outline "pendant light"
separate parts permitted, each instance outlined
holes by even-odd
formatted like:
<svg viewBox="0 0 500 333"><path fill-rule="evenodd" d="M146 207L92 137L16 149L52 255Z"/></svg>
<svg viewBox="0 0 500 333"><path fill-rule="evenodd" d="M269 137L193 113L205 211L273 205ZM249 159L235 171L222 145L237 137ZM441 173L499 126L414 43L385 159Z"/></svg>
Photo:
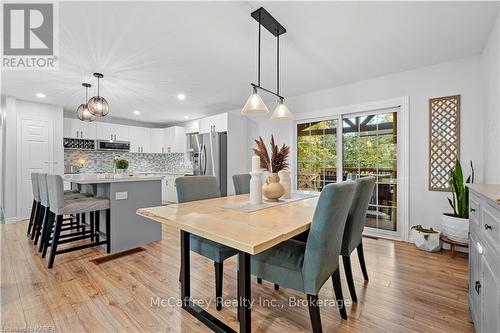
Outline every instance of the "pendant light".
<svg viewBox="0 0 500 333"><path fill-rule="evenodd" d="M279 35L286 33L286 29L262 7L250 14L259 23L258 38L258 84L251 84L252 88L252 93L242 109L241 113L245 115L260 114L268 113L268 109L267 107L258 93L259 89L278 97L278 104L271 117L271 120L290 120L294 118L292 114L284 103L285 98L280 95L279 86ZM260 79L261 77L261 26L263 26L272 34L277 38L277 78L276 82L277 86L277 91L273 92L262 87Z"/></svg>
<svg viewBox="0 0 500 333"><path fill-rule="evenodd" d="M91 84L87 83L82 83L82 86L85 87L85 102L78 107L76 113L78 118L82 121L92 122L92 121L96 120L96 116L91 113L88 107L87 101L88 99L88 90L91 86Z"/></svg>
<svg viewBox="0 0 500 333"><path fill-rule="evenodd" d="M98 117L106 116L109 112L109 106L105 98L99 95L99 79L104 78L103 74L99 73L93 73L93 76L97 78L97 96L92 97L88 102L88 107L90 112L94 115Z"/></svg>

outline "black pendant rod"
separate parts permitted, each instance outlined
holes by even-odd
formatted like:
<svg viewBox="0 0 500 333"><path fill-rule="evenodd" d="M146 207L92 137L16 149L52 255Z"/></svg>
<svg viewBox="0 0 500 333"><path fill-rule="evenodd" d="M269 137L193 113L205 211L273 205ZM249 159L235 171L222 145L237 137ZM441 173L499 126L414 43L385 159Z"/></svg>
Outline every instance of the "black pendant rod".
<svg viewBox="0 0 500 333"><path fill-rule="evenodd" d="M277 38L277 81L277 95L281 94L280 93L279 84L279 60L280 62L279 53L279 35L275 38Z"/></svg>
<svg viewBox="0 0 500 333"><path fill-rule="evenodd" d="M260 87L261 81L261 23L260 19L259 20L258 39L258 84ZM260 13L259 14L259 18L260 18Z"/></svg>
<svg viewBox="0 0 500 333"><path fill-rule="evenodd" d="M251 83L251 86L257 89L264 91L273 95L283 100L285 99L284 97L274 92L263 87L253 83Z"/></svg>

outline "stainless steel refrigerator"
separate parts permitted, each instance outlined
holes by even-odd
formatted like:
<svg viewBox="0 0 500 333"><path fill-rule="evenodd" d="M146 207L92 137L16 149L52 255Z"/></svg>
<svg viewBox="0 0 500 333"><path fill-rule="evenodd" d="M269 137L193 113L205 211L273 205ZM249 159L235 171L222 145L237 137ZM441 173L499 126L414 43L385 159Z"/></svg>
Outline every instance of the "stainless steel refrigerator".
<svg viewBox="0 0 500 333"><path fill-rule="evenodd" d="M213 133L201 134L196 134L191 136L191 146L193 149L193 159L194 175L200 175L214 176L217 178L222 197L227 195L227 134L225 133L211 132Z"/></svg>

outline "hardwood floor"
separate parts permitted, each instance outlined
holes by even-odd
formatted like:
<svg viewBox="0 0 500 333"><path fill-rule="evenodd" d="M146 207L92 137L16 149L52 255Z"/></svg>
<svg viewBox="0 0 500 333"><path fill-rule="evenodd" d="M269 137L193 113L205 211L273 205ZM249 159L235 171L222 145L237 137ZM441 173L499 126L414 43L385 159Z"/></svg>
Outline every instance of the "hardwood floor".
<svg viewBox="0 0 500 333"><path fill-rule="evenodd" d="M180 256L178 230L163 226L163 240L143 247L147 251L142 251L98 264L89 261L106 255L104 250L94 248L58 256L53 269L49 270L26 235L27 223L1 225L1 328L46 327L46 331L77 332L147 331L152 332L209 332L209 329L177 306L151 304L159 296L164 302L177 301L180 293L178 280ZM348 308L349 320L341 321L336 307L326 306L321 308L323 332L474 332L474 327L467 321L467 257L461 254L452 260L447 252L432 254L416 250L413 244L367 238L363 241L370 282L364 283L356 255L351 257L359 303ZM310 332L311 328L307 306L288 307L290 297L303 301L306 295L285 288L275 291L269 282L258 285L252 278L252 295L257 303L252 310L253 332ZM224 307L219 313L215 309L214 262L192 253L192 296L210 303L209 311L237 330L236 308ZM223 297L234 301L236 294L236 259L225 261ZM321 290L320 299L332 299L332 286L329 280ZM349 293L342 270L343 295L349 299ZM274 307L269 306L272 299L276 303Z"/></svg>

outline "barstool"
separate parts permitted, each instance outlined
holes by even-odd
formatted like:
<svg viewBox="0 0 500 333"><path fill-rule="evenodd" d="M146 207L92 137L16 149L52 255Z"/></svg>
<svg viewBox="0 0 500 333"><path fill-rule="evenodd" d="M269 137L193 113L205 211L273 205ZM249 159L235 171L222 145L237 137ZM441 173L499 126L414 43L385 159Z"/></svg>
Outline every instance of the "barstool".
<svg viewBox="0 0 500 333"><path fill-rule="evenodd" d="M27 236L29 236L32 230L32 228L36 220L39 207L40 198L39 195L38 180L37 173L31 173L31 178L33 197L32 209L31 210L29 223L28 225Z"/></svg>
<svg viewBox="0 0 500 333"><path fill-rule="evenodd" d="M49 218L46 231L46 236L44 241L47 245L43 250L45 254L47 246L51 245L51 250L47 267L52 269L56 255L75 251L101 245L106 245L107 251L110 254L110 203L109 199L100 197L90 197L71 199L66 199L64 195L62 176L57 175L48 175L47 180L50 211L55 217L55 225L52 237L52 242L49 243L51 239L50 235L54 222L54 218ZM91 227L95 222L95 230L83 231L61 235L63 220L63 216L67 214L82 214L85 213L90 213ZM57 249L60 244L89 239L94 240L93 242L59 250ZM99 221L100 211L106 211L106 234L101 233L99 229ZM105 240L101 241L100 236L105 236Z"/></svg>
<svg viewBox="0 0 500 333"><path fill-rule="evenodd" d="M48 195L47 174L37 174L38 180L38 186L40 201L41 210L40 219L41 222L37 224L37 227L35 231L35 235L34 244L37 245L39 237L41 236L41 240L38 248L38 252L42 252L47 231L48 220L53 217L50 212L50 207ZM75 199L89 197L93 196L90 194L79 193L78 191L64 191L64 199ZM78 232L80 228L80 222L78 218L74 226L75 217L71 215L70 217L62 219L65 221L71 221L63 226L67 227L63 230L70 230L76 228ZM83 230L84 228L83 224L82 226Z"/></svg>

